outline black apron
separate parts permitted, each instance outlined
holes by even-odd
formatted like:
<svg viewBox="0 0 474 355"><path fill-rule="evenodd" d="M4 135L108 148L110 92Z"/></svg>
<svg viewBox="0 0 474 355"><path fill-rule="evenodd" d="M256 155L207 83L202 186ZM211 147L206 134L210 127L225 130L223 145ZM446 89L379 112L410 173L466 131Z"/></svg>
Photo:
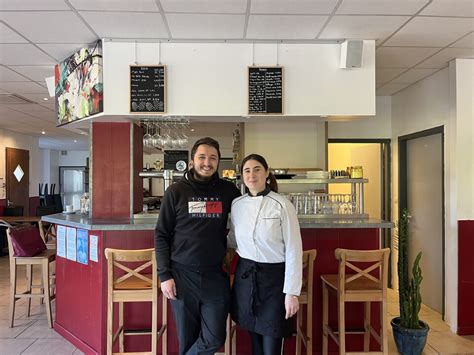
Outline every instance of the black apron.
<svg viewBox="0 0 474 355"><path fill-rule="evenodd" d="M232 291L231 314L233 320L242 328L259 334L278 338L291 336L293 332L293 322L291 318L287 320L285 318L285 295L283 292L285 269L285 263L260 263L247 259L239 258L235 274Z"/></svg>

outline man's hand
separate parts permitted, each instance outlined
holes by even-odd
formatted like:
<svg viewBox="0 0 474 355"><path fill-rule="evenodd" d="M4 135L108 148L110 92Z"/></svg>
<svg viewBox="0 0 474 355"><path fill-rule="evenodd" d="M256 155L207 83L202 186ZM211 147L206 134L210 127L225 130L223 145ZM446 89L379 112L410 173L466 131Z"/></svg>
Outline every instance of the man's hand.
<svg viewBox="0 0 474 355"><path fill-rule="evenodd" d="M161 283L161 289L164 296L165 297L168 299L170 299L175 300L177 296L176 287L174 279L169 279L169 280L162 282Z"/></svg>
<svg viewBox="0 0 474 355"><path fill-rule="evenodd" d="M299 308L299 304L298 297L296 296L287 294L285 297L285 308L286 312L285 319L289 319L291 317L295 314L296 314Z"/></svg>

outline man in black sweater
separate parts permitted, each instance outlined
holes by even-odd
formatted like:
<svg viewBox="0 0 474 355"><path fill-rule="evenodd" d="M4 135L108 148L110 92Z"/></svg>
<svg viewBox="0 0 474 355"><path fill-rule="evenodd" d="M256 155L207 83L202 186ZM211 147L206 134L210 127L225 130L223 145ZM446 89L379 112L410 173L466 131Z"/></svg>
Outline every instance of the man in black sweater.
<svg viewBox="0 0 474 355"><path fill-rule="evenodd" d="M226 230L228 215L230 211L232 200L240 194L235 185L219 178L217 171L220 157L219 143L214 139L208 137L197 140L191 151L191 168L180 181L170 186L165 193L155 231L155 245L158 269L162 292L171 302L179 340L180 354L213 354L224 344L226 335L225 326L230 304L230 288L228 275L222 270L222 264L227 248Z"/></svg>

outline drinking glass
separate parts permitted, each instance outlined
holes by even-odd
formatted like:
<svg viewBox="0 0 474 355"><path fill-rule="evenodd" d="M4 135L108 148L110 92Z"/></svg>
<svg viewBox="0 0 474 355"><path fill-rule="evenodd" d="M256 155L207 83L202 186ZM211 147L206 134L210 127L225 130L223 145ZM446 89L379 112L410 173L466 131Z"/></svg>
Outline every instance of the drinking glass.
<svg viewBox="0 0 474 355"><path fill-rule="evenodd" d="M151 137L152 137L150 133L149 132L149 123L147 122L145 122L146 132L144 136L143 137L143 145L147 147L150 147L151 141Z"/></svg>

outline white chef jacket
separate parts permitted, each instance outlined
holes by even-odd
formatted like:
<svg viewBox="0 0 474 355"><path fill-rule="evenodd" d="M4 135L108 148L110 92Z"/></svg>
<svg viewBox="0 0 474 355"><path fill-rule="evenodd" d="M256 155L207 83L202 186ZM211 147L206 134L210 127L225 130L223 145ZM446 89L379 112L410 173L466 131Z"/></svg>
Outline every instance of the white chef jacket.
<svg viewBox="0 0 474 355"><path fill-rule="evenodd" d="M253 197L247 194L233 200L231 211L230 228L228 236L228 244L229 248L235 248L240 257L262 263L276 263L285 262L285 275L283 293L300 296L302 281L302 244L299 224L295 209L291 202L277 193L270 191L269 193Z"/></svg>

